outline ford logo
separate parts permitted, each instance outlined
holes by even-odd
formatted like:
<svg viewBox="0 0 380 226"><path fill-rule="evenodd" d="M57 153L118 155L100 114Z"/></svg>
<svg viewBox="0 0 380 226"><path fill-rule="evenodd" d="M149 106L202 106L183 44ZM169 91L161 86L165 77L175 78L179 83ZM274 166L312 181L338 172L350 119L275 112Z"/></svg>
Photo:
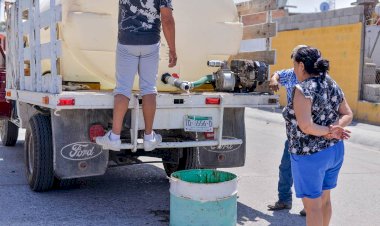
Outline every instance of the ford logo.
<svg viewBox="0 0 380 226"><path fill-rule="evenodd" d="M217 146L209 147L201 147L201 149L202 149L209 152L222 153L227 153L235 151L241 148L242 144L238 144L240 145L223 145L219 150ZM223 139L238 139L234 137L224 136L223 136Z"/></svg>
<svg viewBox="0 0 380 226"><path fill-rule="evenodd" d="M61 149L61 153L62 157L69 160L80 161L92 159L98 156L102 153L102 150L97 144L84 142L79 142L77 143L69 144Z"/></svg>

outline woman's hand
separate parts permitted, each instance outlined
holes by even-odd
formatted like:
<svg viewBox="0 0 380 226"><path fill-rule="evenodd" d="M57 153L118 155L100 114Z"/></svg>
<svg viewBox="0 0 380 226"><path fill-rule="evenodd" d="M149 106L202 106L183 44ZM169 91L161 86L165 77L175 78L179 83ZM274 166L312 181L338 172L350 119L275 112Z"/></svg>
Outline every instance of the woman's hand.
<svg viewBox="0 0 380 226"><path fill-rule="evenodd" d="M323 137L330 140L332 139L345 140L346 140L350 138L350 133L352 132L348 130L343 128L343 127L336 125L333 125L329 126L330 129L328 134Z"/></svg>

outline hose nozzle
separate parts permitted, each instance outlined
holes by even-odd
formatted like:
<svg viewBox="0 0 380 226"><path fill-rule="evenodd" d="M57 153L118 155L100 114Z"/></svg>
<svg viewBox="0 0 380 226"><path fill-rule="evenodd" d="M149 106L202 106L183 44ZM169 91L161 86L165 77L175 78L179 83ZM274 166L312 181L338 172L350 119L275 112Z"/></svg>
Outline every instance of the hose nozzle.
<svg viewBox="0 0 380 226"><path fill-rule="evenodd" d="M173 77L173 76L168 73L164 73L166 74L163 74L161 80L164 84L168 84L176 87L180 89L186 91L188 91L193 88L192 87L191 83L187 81L182 81L178 79Z"/></svg>

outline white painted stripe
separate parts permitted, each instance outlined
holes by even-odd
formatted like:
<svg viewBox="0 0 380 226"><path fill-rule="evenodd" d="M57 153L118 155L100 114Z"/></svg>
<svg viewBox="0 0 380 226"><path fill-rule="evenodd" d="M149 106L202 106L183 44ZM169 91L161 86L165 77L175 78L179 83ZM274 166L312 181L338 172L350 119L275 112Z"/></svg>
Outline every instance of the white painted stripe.
<svg viewBox="0 0 380 226"><path fill-rule="evenodd" d="M238 190L237 188L238 177L230 181L220 183L208 184L203 184L191 183L180 180L176 178L170 177L170 193L177 197L203 202L210 202L223 200L231 197L237 194Z"/></svg>

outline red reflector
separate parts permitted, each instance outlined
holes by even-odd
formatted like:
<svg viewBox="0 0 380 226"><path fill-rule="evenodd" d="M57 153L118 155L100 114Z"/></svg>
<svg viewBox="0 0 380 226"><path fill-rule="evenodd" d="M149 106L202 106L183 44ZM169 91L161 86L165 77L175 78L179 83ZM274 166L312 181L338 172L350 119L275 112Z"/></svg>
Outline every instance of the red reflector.
<svg viewBox="0 0 380 226"><path fill-rule="evenodd" d="M221 101L220 98L206 98L206 104L215 105L220 105Z"/></svg>
<svg viewBox="0 0 380 226"><path fill-rule="evenodd" d="M48 105L49 103L49 97L47 96L43 97L42 98L42 103Z"/></svg>
<svg viewBox="0 0 380 226"><path fill-rule="evenodd" d="M75 99L60 99L58 105L59 106L71 106L75 105Z"/></svg>
<svg viewBox="0 0 380 226"><path fill-rule="evenodd" d="M92 125L89 130L89 136L91 141L94 142L95 142L96 137L104 136L105 135L105 131L102 125Z"/></svg>
<svg viewBox="0 0 380 226"><path fill-rule="evenodd" d="M204 132L205 139L210 140L214 140L215 135L214 132Z"/></svg>

